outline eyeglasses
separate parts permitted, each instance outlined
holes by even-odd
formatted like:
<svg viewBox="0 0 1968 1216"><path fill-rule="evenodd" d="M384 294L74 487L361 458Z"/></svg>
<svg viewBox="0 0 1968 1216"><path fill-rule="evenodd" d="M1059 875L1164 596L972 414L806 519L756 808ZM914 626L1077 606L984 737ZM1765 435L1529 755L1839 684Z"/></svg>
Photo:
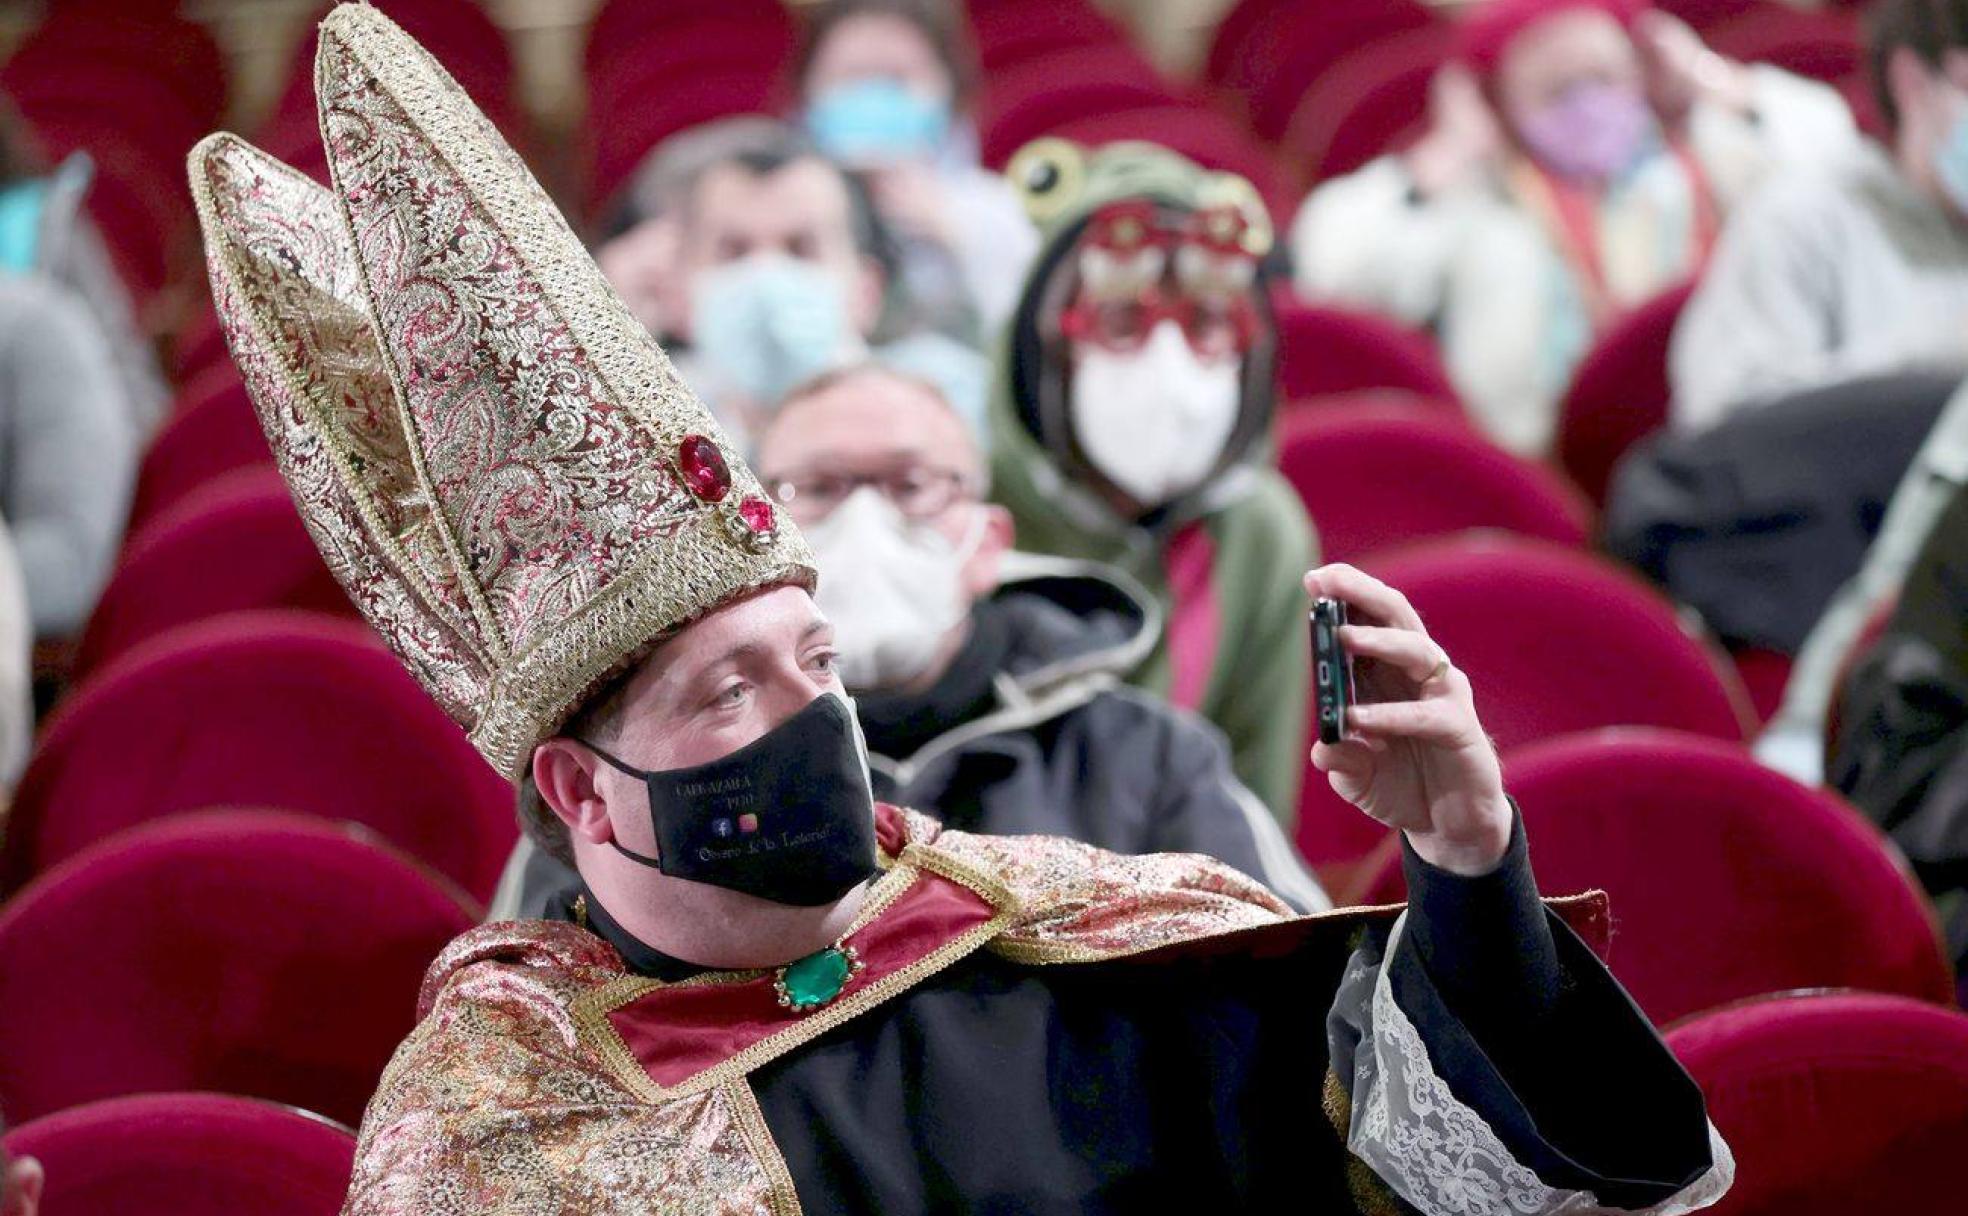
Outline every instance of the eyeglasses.
<svg viewBox="0 0 1968 1216"><path fill-rule="evenodd" d="M1143 347L1157 325L1166 320L1176 321L1195 354L1209 359L1246 354L1254 344L1260 325L1255 307L1246 295L1207 298L1166 292L1156 287L1131 298L1098 300L1082 296L1061 314L1061 331L1069 340L1088 343L1116 353L1130 353Z"/></svg>
<svg viewBox="0 0 1968 1216"><path fill-rule="evenodd" d="M769 482L770 493L798 521L813 522L827 517L858 489L873 488L909 520L918 522L933 518L959 501L976 497L969 477L957 471L920 465L907 465L877 473L803 471Z"/></svg>

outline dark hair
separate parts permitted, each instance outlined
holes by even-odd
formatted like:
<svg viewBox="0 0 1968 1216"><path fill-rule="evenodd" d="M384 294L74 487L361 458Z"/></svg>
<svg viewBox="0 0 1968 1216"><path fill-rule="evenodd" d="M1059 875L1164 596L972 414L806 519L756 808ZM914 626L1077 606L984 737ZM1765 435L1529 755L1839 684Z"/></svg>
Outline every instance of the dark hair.
<svg viewBox="0 0 1968 1216"><path fill-rule="evenodd" d="M804 37L795 62L795 86L801 93L819 49L838 26L860 16L891 16L908 22L920 31L951 78L953 109L962 111L974 95L980 73L963 12L947 0L825 0L813 8L804 27Z"/></svg>
<svg viewBox="0 0 1968 1216"><path fill-rule="evenodd" d="M633 663L601 685L559 729L556 735L583 741L597 739L613 744L619 713L633 677L640 668L640 663ZM568 827L546 802L529 771L519 782L517 812L522 831L539 849L570 868L576 866Z"/></svg>
<svg viewBox="0 0 1968 1216"><path fill-rule="evenodd" d="M1871 83L1881 114L1890 130L1897 130L1902 119L1891 92L1888 69L1893 55L1901 49L1911 50L1925 65L1939 71L1947 51L1968 48L1968 0L1878 0L1866 16L1867 57Z"/></svg>
<svg viewBox="0 0 1968 1216"><path fill-rule="evenodd" d="M795 164L811 160L839 178L848 195L850 224L857 251L877 262L886 279L893 280L899 260L886 225L881 220L867 186L857 175L847 172L825 157L804 135L792 128L781 125L773 129L748 132L747 137L732 143L722 155L698 165L682 193L682 209L687 221L696 206L696 195L706 176L717 167L734 165L753 178L769 177Z"/></svg>

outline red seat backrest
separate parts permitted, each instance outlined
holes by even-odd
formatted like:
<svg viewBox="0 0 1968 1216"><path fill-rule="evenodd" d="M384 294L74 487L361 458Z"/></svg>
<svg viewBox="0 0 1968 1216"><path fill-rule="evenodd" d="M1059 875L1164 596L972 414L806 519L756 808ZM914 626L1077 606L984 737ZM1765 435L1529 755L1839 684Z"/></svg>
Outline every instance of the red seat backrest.
<svg viewBox="0 0 1968 1216"><path fill-rule="evenodd" d="M393 1050L414 1025L420 978L440 950L474 920L458 895L423 868L373 839L320 820L258 811L213 811L134 828L51 871L0 909L0 1097L11 1117L27 1120L85 1102L131 1093L195 1089L235 1092L301 1106L355 1124Z"/></svg>
<svg viewBox="0 0 1968 1216"><path fill-rule="evenodd" d="M1122 44L1062 51L1035 57L993 74L985 85L978 117L981 157L986 164L1002 165L1028 143L1074 120L1147 107L1191 105L1200 103L1165 79L1132 47Z"/></svg>
<svg viewBox="0 0 1968 1216"><path fill-rule="evenodd" d="M1279 353L1279 397L1286 402L1369 389L1398 389L1449 402L1461 401L1430 338L1376 314L1329 305L1305 303L1283 292L1275 300Z"/></svg>
<svg viewBox="0 0 1968 1216"><path fill-rule="evenodd" d="M775 115L784 109L784 84L771 73L747 67L692 76L689 88L680 91L663 78L642 82L643 89L623 101L617 121L594 129L588 190L591 214L603 215L648 156L669 136L721 118L749 114Z"/></svg>
<svg viewBox="0 0 1968 1216"><path fill-rule="evenodd" d="M1731 668L1685 630L1671 605L1651 588L1601 558L1534 541L1496 536L1433 542L1383 554L1370 563L1371 571L1408 595L1430 632L1474 683L1486 728L1505 750L1573 732L1617 725L1657 726L1741 742L1747 701Z"/></svg>
<svg viewBox="0 0 1968 1216"><path fill-rule="evenodd" d="M225 614L175 627L127 651L78 687L47 722L23 775L0 847L0 890L13 889L32 875L123 829L148 821L212 806L264 806L362 824L452 879L478 899L490 896L516 835L514 792L363 625L311 613L273 610Z"/></svg>
<svg viewBox="0 0 1968 1216"><path fill-rule="evenodd" d="M1278 465L1302 498L1317 529L1324 560L1353 562L1376 550L1473 529L1498 529L1582 548L1590 531L1591 511L1582 496L1552 471L1503 451L1472 429L1438 410L1371 406L1307 408L1286 412L1278 428Z"/></svg>
<svg viewBox="0 0 1968 1216"><path fill-rule="evenodd" d="M1282 139L1303 97L1333 67L1353 55L1372 55L1382 42L1441 22L1434 9L1416 0L1347 0L1346 4L1292 5L1247 49L1243 71L1253 77L1246 88L1252 128L1265 139Z"/></svg>
<svg viewBox="0 0 1968 1216"><path fill-rule="evenodd" d="M1082 0L968 0L965 6L979 63L988 76L1031 59L1073 49L1089 49L1128 45L1128 34L1094 4Z"/></svg>
<svg viewBox="0 0 1968 1216"><path fill-rule="evenodd" d="M303 525L284 480L272 468L247 468L223 475L195 490L131 537L84 630L71 677L80 678L138 642L171 627L225 612L262 608L292 608L353 617L356 611L332 576Z"/></svg>
<svg viewBox="0 0 1968 1216"><path fill-rule="evenodd" d="M273 467L273 456L243 382L227 367L211 369L215 379L212 392L174 412L157 432L141 462L131 508L130 527L132 533L201 486L219 476L245 467Z"/></svg>
<svg viewBox="0 0 1968 1216"><path fill-rule="evenodd" d="M1931 911L1876 829L1840 799L1764 768L1740 747L1674 732L1623 730L1578 736L1511 753L1505 760L1506 784L1521 806L1541 891L1555 894L1602 888L1610 894L1614 927L1608 963L1651 1018L1661 1024L1748 997L1800 988L1853 987L1951 1003L1954 984ZM1373 903L1401 898L1399 865L1391 860L1369 891Z"/></svg>
<svg viewBox="0 0 1968 1216"><path fill-rule="evenodd" d="M1280 140L1307 186L1357 170L1378 157L1397 150L1426 125L1432 81L1450 53L1455 36L1440 24L1401 31L1341 59L1324 72L1301 97Z"/></svg>
<svg viewBox="0 0 1968 1216"><path fill-rule="evenodd" d="M625 76L641 75L641 62L652 57L669 57L692 46L707 48L706 36L721 27L729 34L740 34L755 47L790 51L797 37L791 13L779 0L724 0L712 7L693 0L604 0L593 16L583 48L582 71L591 91L600 86L610 86Z"/></svg>
<svg viewBox="0 0 1968 1216"><path fill-rule="evenodd" d="M1848 1216L1853 1213L1936 1213L1959 1209L1961 1148L1968 1143L1968 1016L1905 999L1865 994L1815 994L1769 999L1714 1012L1674 1030L1667 1041L1702 1087L1712 1121L1730 1145L1738 1169L1733 1190L1709 1211L1715 1216Z"/></svg>
<svg viewBox="0 0 1968 1216"><path fill-rule="evenodd" d="M1603 505L1615 465L1626 450L1666 424L1671 393L1667 370L1672 331L1696 285L1691 281L1668 290L1634 310L1602 335L1578 366L1561 404L1557 446L1560 462L1571 477L1595 502Z"/></svg>
<svg viewBox="0 0 1968 1216"><path fill-rule="evenodd" d="M1363 565L1408 596L1433 636L1471 679L1482 723L1505 753L1528 744L1612 725L1655 726L1741 742L1751 712L1747 695L1730 666L1684 630L1671 605L1631 575L1595 556L1532 539L1486 534L1436 540L1382 552ZM1332 793L1326 778L1308 766L1295 827L1300 851L1344 892L1357 877L1352 868L1386 840L1386 830Z"/></svg>
<svg viewBox="0 0 1968 1216"><path fill-rule="evenodd" d="M336 1216L345 1197L353 1167L355 1137L348 1129L315 1114L261 1100L210 1093L160 1093L108 1099L61 1111L12 1130L4 1140L9 1155L34 1157L43 1165L47 1182L42 1209L51 1216L73 1213L143 1212L150 1216L208 1216L223 1212L253 1213L257 1216Z"/></svg>

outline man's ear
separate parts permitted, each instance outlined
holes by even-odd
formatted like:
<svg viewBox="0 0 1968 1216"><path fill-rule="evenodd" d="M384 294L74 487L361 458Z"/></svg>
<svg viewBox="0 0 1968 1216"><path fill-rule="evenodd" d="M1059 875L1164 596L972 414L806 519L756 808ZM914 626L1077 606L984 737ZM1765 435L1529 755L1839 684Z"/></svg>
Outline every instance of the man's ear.
<svg viewBox="0 0 1968 1216"><path fill-rule="evenodd" d="M973 601L990 595L998 587L1003 557L1015 545L1015 524L1011 513L1003 506L992 503L980 503L972 508L979 512L982 520L980 538L975 551L962 569L964 591Z"/></svg>
<svg viewBox="0 0 1968 1216"><path fill-rule="evenodd" d="M0 1209L0 1216L34 1216L39 1210L45 1184L45 1173L40 1163L32 1157L17 1157L4 1166L9 1176L0 1187L0 1193L5 1195L6 1202Z"/></svg>
<svg viewBox="0 0 1968 1216"><path fill-rule="evenodd" d="M606 801L597 787L596 778L600 762L587 748L570 739L553 737L537 746L532 756L532 774L542 799L572 834L599 846L614 839Z"/></svg>

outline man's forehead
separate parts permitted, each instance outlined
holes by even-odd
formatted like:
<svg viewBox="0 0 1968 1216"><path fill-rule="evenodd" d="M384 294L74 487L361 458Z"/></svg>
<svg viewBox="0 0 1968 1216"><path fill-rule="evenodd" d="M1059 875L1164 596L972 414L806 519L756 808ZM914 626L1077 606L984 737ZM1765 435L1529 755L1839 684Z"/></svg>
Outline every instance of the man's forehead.
<svg viewBox="0 0 1968 1216"><path fill-rule="evenodd" d="M764 589L720 606L684 627L652 652L635 677L636 683L663 683L688 679L708 667L751 650L781 651L827 623L805 588L790 584Z"/></svg>
<svg viewBox="0 0 1968 1216"><path fill-rule="evenodd" d="M831 463L866 465L917 459L971 471L981 469L982 455L966 423L929 388L902 377L872 372L846 378L787 404L761 439L759 465L769 477Z"/></svg>
<svg viewBox="0 0 1968 1216"><path fill-rule="evenodd" d="M698 185L695 211L699 222L710 225L768 222L779 228L797 228L819 223L846 223L849 204L847 188L838 171L816 156L803 156L760 174L740 161L727 161L708 170Z"/></svg>

